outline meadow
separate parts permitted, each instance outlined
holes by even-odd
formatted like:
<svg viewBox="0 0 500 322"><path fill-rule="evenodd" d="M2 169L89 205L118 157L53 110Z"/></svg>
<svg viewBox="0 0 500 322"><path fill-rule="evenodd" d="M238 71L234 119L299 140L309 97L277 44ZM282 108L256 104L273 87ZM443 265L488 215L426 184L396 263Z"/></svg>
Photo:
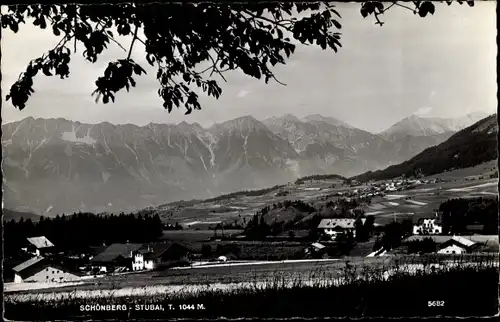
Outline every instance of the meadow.
<svg viewBox="0 0 500 322"><path fill-rule="evenodd" d="M382 265L368 265L362 262L350 262L336 263L337 269L333 270L329 264L300 276L291 274L288 279L282 272L271 274L267 280L246 277L246 282L199 284L194 285L144 286L133 292L120 289L104 291L87 290L87 292L69 291L56 296L52 293L21 293L7 294L5 298L5 318L20 320L55 320L60 319L83 320L94 319L185 318L202 317L206 318L271 317L349 317L456 316L491 316L498 312L498 258L489 256L472 259L465 257L416 259L412 264L407 257L398 261L375 260ZM87 304L123 304L127 310L116 312L96 311L92 312L80 311L79 306ZM157 311L135 311L135 304L160 304L164 309ZM195 309L180 309L179 304L193 304ZM430 305L438 300L443 306ZM169 310L169 303L176 310ZM202 304L204 308L197 308L197 304ZM336 271L335 277L331 272Z"/></svg>
<svg viewBox="0 0 500 322"><path fill-rule="evenodd" d="M413 189L397 192L389 192L384 196L376 197L371 200L371 204L365 206L364 210L367 215L374 215L376 223L384 225L396 220L411 219L413 218L426 217L433 214L439 207L441 203L449 199L458 198L468 198L479 197L488 198L495 197L498 193L497 185L498 179L487 179L467 181L462 178L461 180L457 179L448 179L451 181L446 182L422 185Z"/></svg>

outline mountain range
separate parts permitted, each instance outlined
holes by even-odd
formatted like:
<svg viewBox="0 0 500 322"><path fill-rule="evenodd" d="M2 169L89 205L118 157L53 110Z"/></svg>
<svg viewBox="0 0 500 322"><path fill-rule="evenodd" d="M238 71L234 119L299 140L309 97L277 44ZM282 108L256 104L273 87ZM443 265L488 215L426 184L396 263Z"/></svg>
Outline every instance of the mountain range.
<svg viewBox="0 0 500 322"><path fill-rule="evenodd" d="M441 143L462 126L471 125L478 115L468 115L469 123L458 120L438 121L412 117L410 122L403 120L382 133L374 134L357 128L335 118L311 115L301 119L290 114L259 121L249 115L204 128L197 123L161 124L153 123L143 126L129 124L115 125L110 123L88 124L61 119L35 119L30 117L20 121L2 125L4 207L17 211L27 211L47 215L64 212L85 211L99 212L108 211L127 211L176 200L210 197L239 190L256 189L289 182L299 177L314 174L335 173L345 176L352 176L371 170L376 170L405 161L429 147Z"/></svg>
<svg viewBox="0 0 500 322"><path fill-rule="evenodd" d="M438 145L430 147L405 162L375 172L369 171L353 178L362 181L390 179L404 175L407 176L413 176L419 174L426 176L444 172L450 170L470 167L497 159L498 155L497 151L498 147L498 128L497 115L495 114L481 120L466 128L454 134L446 141Z"/></svg>

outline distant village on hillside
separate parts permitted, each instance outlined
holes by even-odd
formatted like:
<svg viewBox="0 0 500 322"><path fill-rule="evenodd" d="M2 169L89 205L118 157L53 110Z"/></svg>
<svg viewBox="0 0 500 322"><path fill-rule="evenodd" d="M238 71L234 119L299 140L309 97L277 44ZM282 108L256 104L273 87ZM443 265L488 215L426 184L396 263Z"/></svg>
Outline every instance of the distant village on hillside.
<svg viewBox="0 0 500 322"><path fill-rule="evenodd" d="M98 276L165 270L175 267L193 267L254 260L324 258L341 258L347 256L375 257L397 255L441 254L448 255L498 252L498 238L495 234L498 226L497 211L497 198L482 197L465 199L457 198L442 202L438 208L417 216L389 213L384 217L377 216L381 211L364 211L368 209L381 209L382 205L393 206L404 203L408 206L420 206L425 203L410 196L415 191L429 191L435 187L450 184L443 179L406 179L367 183L349 180L342 183L338 178L333 181L326 179L308 179L267 192L267 196L280 196L283 201L265 206L248 219L245 226L221 222L208 229L214 234L191 241L188 235L206 232L192 224L183 225L161 221L158 210L146 210L137 214L106 215L78 214L51 219L47 218L35 223L30 220L6 222L6 281L17 283L42 282L63 282L83 280ZM309 201L287 199L301 191L317 195L316 199ZM264 254L257 248L247 247L254 242L268 245ZM119 231L115 236L109 233L112 229ZM48 235L30 236L39 232ZM176 241L169 234L177 234ZM71 237L82 235L80 240ZM291 250L283 251L288 245ZM434 194L439 195L440 187ZM205 207L207 214L212 211ZM84 238L89 233L92 238ZM237 197L228 201L241 199Z"/></svg>

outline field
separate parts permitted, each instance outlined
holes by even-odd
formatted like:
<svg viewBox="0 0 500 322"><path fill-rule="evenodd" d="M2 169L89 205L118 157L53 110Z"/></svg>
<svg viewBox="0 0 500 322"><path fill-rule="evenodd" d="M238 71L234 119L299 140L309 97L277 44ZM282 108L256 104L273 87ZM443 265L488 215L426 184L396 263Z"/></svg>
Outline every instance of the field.
<svg viewBox="0 0 500 322"><path fill-rule="evenodd" d="M365 214L375 216L375 222L379 224L386 224L395 220L410 219L417 217L429 216L438 209L440 204L448 199L457 198L492 197L498 195L497 191L498 183L498 179L486 179L470 181L450 179L452 181L432 184L428 184L412 189L399 192L391 192L382 197L377 197L372 199L371 204L365 207Z"/></svg>
<svg viewBox="0 0 500 322"><path fill-rule="evenodd" d="M328 280L335 279L340 277L347 263L360 269L367 267L371 269L381 269L385 271L402 263L413 265L428 262L460 261L475 262L481 261L486 258L490 261L499 259L490 254L489 255L441 256L406 256L366 257L352 257L345 259L305 260L265 261L244 261L176 268L160 271L153 271L105 276L94 279L84 280L82 284L72 285L65 287L49 287L45 289L31 290L21 290L11 289L15 293L44 293L92 290L115 290L156 286L177 285L202 285L244 283L251 281L260 282L270 282L278 277L282 280L292 281L298 279L303 281L318 280ZM8 287L6 293L12 293ZM16 287L15 283L10 286Z"/></svg>
<svg viewBox="0 0 500 322"><path fill-rule="evenodd" d="M299 185L291 184L259 196L242 196L208 202L197 202L185 207L164 206L160 210L163 220L172 223L178 222L185 227L181 231L165 231L162 238L183 243L195 250L200 251L203 244L209 244L214 251L218 245L225 245L229 242L209 240L215 236L214 228L218 222L228 223L237 223L243 226L251 219L253 215L263 207L287 200L300 200L311 203L318 208L324 205L326 201L339 199L332 195L338 192L348 192L361 189L367 186L350 187L337 182L316 180L305 182ZM438 178L444 182L423 184L411 189L402 191L388 192L383 196L374 197L369 204L363 206L366 215L374 215L376 224L385 225L395 220L412 219L432 215L439 207L441 203L451 198L490 197L497 195L497 179L489 177L496 168L495 162L489 162L475 167L455 170L424 178L424 180L430 180ZM266 255L277 256L280 251L291 256L306 245L284 247L286 244L274 244L267 242L261 242L257 246L238 240L238 244L244 254L254 253L256 259L263 260L270 259ZM279 220L291 220L296 214L296 209L276 211L272 210L265 221ZM224 236L241 234L242 230L224 230ZM287 191L287 196L275 196L279 191ZM359 257L368 255L359 251L354 254ZM371 249L368 244L364 249L369 253ZM222 231L217 230L217 236L221 237Z"/></svg>
<svg viewBox="0 0 500 322"><path fill-rule="evenodd" d="M184 229L182 230L165 230L163 233L162 239L174 241L199 242L204 242L215 236L214 234L214 230L204 230ZM244 230L224 230L224 236L236 235L241 234ZM221 236L222 233L220 229L217 232L217 236Z"/></svg>
<svg viewBox="0 0 500 322"><path fill-rule="evenodd" d="M263 207L287 200L300 200L316 205L322 205L327 200L336 200L331 195L338 192L346 192L366 188L364 185L353 187L342 185L340 181L331 181L312 180L299 185L292 184L259 196L242 196L210 202L198 202L187 207L167 206L161 207L159 211L164 221L172 224L178 222L186 228L192 229L211 230L218 222L243 224L247 221L259 210ZM371 205L365 206L365 212L376 216L376 222L382 224L394 220L394 215L401 218L428 215L438 208L440 203L450 198L469 197L485 197L497 195L497 179L490 179L490 175L496 171L495 160L474 167L449 171L444 173L423 178L429 180L438 178L444 181L439 183L422 185L413 189L395 193L389 193L384 197L373 198ZM275 196L279 191L287 191L287 196ZM200 236L206 232L199 232Z"/></svg>
<svg viewBox="0 0 500 322"><path fill-rule="evenodd" d="M103 278L99 286L90 285L85 288L76 286L65 289L40 291L36 293L7 293L5 300L6 318L20 320L57 320L62 317L73 320L82 320L110 318L128 319L133 318L225 317L232 318L241 317L346 316L354 317L373 316L429 316L438 315L461 316L482 316L495 314L498 309L498 259L491 258L412 258L377 258L369 262L365 259L355 260L348 263L340 261L325 261L313 263L281 263L276 266L259 265L262 272L267 269L268 279L264 280L248 275L242 277L244 282L240 283L238 275L248 273L248 266L256 265L225 267L226 274L233 279L222 282L211 282L186 285L165 284L160 282L163 277L143 274L121 278L121 285L107 283ZM156 304L165 306L192 303L203 304L203 310L168 312L164 309L159 311L137 311L135 304ZM111 304L130 305L122 312L84 312L78 309L80 304ZM221 276L220 268L203 268L205 276ZM193 282L193 276L203 276L196 271L201 269L186 269L186 281ZM431 308L427 305L429 300L444 301L447 305L442 308ZM142 275L142 285L131 285L131 280L136 280ZM294 272L287 277L285 272Z"/></svg>

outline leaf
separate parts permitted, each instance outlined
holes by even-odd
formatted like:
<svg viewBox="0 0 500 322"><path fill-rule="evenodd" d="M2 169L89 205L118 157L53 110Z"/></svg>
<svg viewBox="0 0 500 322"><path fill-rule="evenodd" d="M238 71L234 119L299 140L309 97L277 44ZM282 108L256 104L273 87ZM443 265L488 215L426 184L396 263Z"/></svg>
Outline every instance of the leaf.
<svg viewBox="0 0 500 322"><path fill-rule="evenodd" d="M47 76L52 76L52 73L50 71L50 67L47 65L46 65L42 68L42 72Z"/></svg>
<svg viewBox="0 0 500 322"><path fill-rule="evenodd" d="M19 27L18 23L14 22L9 22L9 26L11 30L15 33L17 33L19 31Z"/></svg>
<svg viewBox="0 0 500 322"><path fill-rule="evenodd" d="M419 17L424 17L429 13L434 14L435 10L434 4L428 1L425 1L420 5L418 13L421 16Z"/></svg>
<svg viewBox="0 0 500 322"><path fill-rule="evenodd" d="M53 28L53 32L55 36L60 36L61 33L60 32L56 25L53 25L52 30Z"/></svg>
<svg viewBox="0 0 500 322"><path fill-rule="evenodd" d="M384 4L381 2L377 2L379 1L375 2L374 1L374 6L380 11L378 12L383 12L384 8Z"/></svg>

